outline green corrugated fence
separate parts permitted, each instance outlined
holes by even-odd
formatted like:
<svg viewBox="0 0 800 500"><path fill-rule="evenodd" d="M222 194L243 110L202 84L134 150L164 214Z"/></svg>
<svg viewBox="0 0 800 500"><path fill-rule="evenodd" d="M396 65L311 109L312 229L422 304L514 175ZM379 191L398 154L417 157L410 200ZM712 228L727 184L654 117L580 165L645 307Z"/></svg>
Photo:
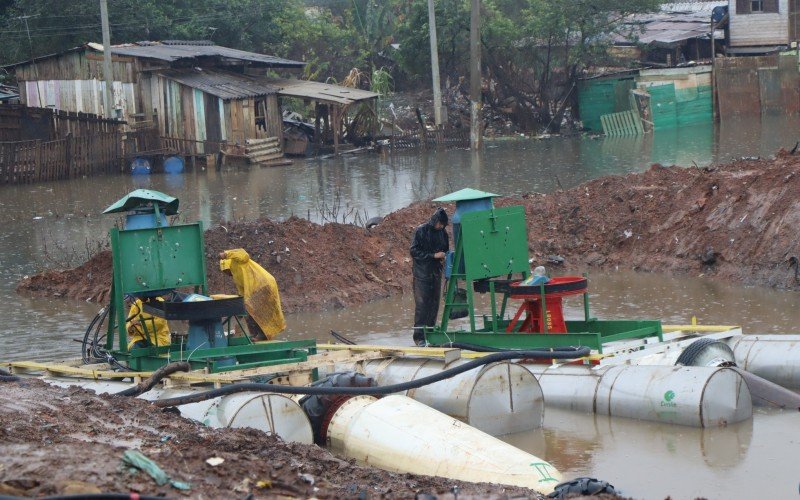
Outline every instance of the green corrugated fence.
<svg viewBox="0 0 800 500"><path fill-rule="evenodd" d="M578 99L581 119L585 128L596 132L602 131L601 116L620 111L630 110L629 91L635 87L635 83L632 77L627 77L587 80L580 83L578 90Z"/></svg>
<svg viewBox="0 0 800 500"><path fill-rule="evenodd" d="M710 86L693 87L676 89L674 83L666 79L663 84L655 84L639 87L650 94L650 109L653 117L643 117L652 121L654 130L674 128L685 125L712 122L712 92ZM612 121L627 118L617 114L631 109L630 91L637 85L630 75L617 78L606 78L582 81L579 86L578 95L580 117L586 129L599 132L603 130L602 116L615 115L606 120L607 127Z"/></svg>
<svg viewBox="0 0 800 500"><path fill-rule="evenodd" d="M675 89L674 83L663 85L654 85L646 88L651 97L650 106L655 130L673 128L684 125L708 122L712 121L711 86L696 87L684 89Z"/></svg>

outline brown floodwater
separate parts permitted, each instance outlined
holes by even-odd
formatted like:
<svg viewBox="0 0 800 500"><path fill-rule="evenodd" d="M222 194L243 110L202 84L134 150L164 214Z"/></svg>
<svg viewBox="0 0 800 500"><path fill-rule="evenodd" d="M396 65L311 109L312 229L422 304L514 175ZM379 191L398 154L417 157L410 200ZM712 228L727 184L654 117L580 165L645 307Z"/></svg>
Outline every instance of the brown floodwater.
<svg viewBox="0 0 800 500"><path fill-rule="evenodd" d="M293 166L223 173L200 171L177 176L155 175L143 178L115 176L0 188L0 359L55 359L80 355L76 342L100 306L67 300L22 298L13 293L14 284L23 276L48 267L78 264L84 260L88 249L102 239L115 219L99 215L104 208L134 188L147 187L180 197L183 217L210 225L233 219L298 215L318 221L321 208L339 204L345 211L354 208L371 216L385 214L415 201L469 186L508 195L565 188L599 176L641 171L653 163L688 165L729 161L744 156L769 156L779 148L795 145L798 118L774 118L715 126L686 127L641 138L565 138L487 141L486 151L476 154L461 150L391 156L369 155L322 161L298 159ZM586 474L611 481L627 494L639 498L695 498L797 498L800 475L794 460L800 453L796 432L799 416L794 413L757 411L752 421L722 429L705 430L548 410L543 430L503 438L554 463L567 478ZM666 323L684 323L695 315L702 324L742 324L746 333L794 333L800 331L800 310L796 293L710 281L703 278L607 271L590 275L593 314L601 318L660 318ZM408 295L345 310L289 315L285 338L315 338L327 342L331 328L361 342L409 345L412 304ZM582 311L580 302L566 301L567 316L579 317Z"/></svg>

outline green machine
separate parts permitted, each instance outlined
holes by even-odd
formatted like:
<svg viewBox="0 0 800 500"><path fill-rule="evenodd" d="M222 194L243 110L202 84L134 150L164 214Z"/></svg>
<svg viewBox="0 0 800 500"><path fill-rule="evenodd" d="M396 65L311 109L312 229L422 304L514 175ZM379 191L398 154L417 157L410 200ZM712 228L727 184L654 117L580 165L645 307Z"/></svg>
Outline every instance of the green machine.
<svg viewBox="0 0 800 500"><path fill-rule="evenodd" d="M102 349L96 332L94 342L87 341L90 328L84 341L84 360L88 349L93 359L104 359L115 364L126 363L129 369L144 371L155 370L173 361L188 361L194 369L205 369L211 373L306 361L309 354L316 354L315 340L252 342L247 334L231 335L234 323L243 332L240 318L246 314L242 297L232 296L211 300L207 295L204 242L202 223L168 225L166 216L177 214L179 200L155 191L140 189L130 193L106 209L103 214L126 213L124 229L114 227L109 232L113 259L113 275L110 306L100 314L108 317L105 345ZM126 302L142 304L145 313L171 321L188 321L188 335L173 338L168 345L157 345L154 320L138 322L147 332L145 344L129 348L126 324L129 320ZM104 319L100 317L97 331Z"/></svg>
<svg viewBox="0 0 800 500"><path fill-rule="evenodd" d="M452 217L455 248L452 257L448 257L445 274L448 279L440 324L425 329L426 340L430 345L469 344L502 349L526 349L586 346L603 353L603 344L620 340L653 337L663 340L660 320L600 320L590 315L587 277L557 277L545 282L530 284L527 225L524 206L495 207L492 199L498 195L470 189L464 189L433 200L437 202L456 202L456 210ZM582 296L584 319L577 321L564 321L561 300L569 296ZM458 327L451 327L452 318L468 316L468 324ZM510 313L509 300L521 300L520 304L514 313ZM490 314L476 314L476 304L485 307ZM479 296L486 296L487 300L478 301Z"/></svg>

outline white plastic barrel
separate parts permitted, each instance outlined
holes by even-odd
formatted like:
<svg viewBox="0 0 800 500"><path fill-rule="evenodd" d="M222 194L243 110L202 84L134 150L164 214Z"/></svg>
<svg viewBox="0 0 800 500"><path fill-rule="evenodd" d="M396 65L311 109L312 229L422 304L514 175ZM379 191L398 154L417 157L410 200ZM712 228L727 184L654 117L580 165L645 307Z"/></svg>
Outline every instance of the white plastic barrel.
<svg viewBox="0 0 800 500"><path fill-rule="evenodd" d="M561 481L561 474L549 463L468 425L407 397L399 395L392 395L379 399L367 396L359 396L349 399L333 414L327 428L326 437L331 450L361 463L396 472L420 474L476 482L486 482L526 487L547 494Z"/></svg>
<svg viewBox="0 0 800 500"><path fill-rule="evenodd" d="M237 428L246 427L277 435L287 442L313 443L313 436L310 422L302 408L291 398L283 395L263 392L255 393L248 393L235 394L211 399L205 401L178 406L181 416L197 421L214 428ZM59 378L61 379L44 379L49 383L63 387L78 386L99 393L117 393L133 386L128 383L112 381L97 381ZM171 398L193 394L203 390L155 388L138 397L148 401Z"/></svg>
<svg viewBox="0 0 800 500"><path fill-rule="evenodd" d="M530 367L537 375L548 404L556 407L613 416L700 427L722 426L752 418L752 401L746 382L735 370L727 368L670 366L640 366L622 365L595 369L590 367L574 366L550 367Z"/></svg>
<svg viewBox="0 0 800 500"><path fill-rule="evenodd" d="M800 390L800 335L744 335L730 338L726 341L733 350L736 362L739 367L745 370L786 388L794 390Z"/></svg>
<svg viewBox="0 0 800 500"><path fill-rule="evenodd" d="M289 397L280 394L266 393L251 393L247 392L229 395L197 403L178 406L182 416L195 420L214 428L251 428L279 436L285 441L313 444L313 435L311 425L303 409ZM163 394L159 399L184 395L172 392L168 394Z"/></svg>
<svg viewBox="0 0 800 500"><path fill-rule="evenodd" d="M541 388L535 377L525 367L514 363L500 362L490 364L420 388L407 391L403 394L409 397L492 435L498 435L540 428L544 417L544 400ZM459 360L446 365L443 360L396 358L395 359L363 361L345 368L355 369L375 379L380 387L419 379L468 362L468 360Z"/></svg>

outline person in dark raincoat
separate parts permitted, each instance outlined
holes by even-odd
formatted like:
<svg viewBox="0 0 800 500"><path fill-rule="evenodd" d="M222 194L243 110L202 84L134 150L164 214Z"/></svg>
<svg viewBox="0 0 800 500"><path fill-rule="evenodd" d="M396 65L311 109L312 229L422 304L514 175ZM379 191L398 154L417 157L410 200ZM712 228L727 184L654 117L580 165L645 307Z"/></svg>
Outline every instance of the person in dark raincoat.
<svg viewBox="0 0 800 500"><path fill-rule="evenodd" d="M419 345L424 344L425 340L422 327L435 325L440 303L443 271L446 253L449 249L449 236L445 229L448 224L448 216L443 208L438 208L429 221L419 226L415 231L410 249L410 253L413 260L413 286L415 302L415 311L413 341Z"/></svg>

